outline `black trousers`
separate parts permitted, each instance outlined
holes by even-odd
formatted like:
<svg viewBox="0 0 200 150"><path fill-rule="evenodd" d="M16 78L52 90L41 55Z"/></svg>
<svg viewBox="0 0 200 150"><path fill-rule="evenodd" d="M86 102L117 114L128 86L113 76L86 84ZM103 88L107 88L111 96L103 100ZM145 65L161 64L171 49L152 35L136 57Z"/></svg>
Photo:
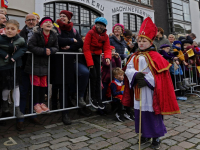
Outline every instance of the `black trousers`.
<svg viewBox="0 0 200 150"><path fill-rule="evenodd" d="M69 92L69 86L67 83L65 86L65 92L64 90L65 95L65 99L63 99L63 85L61 84L53 84L52 87L52 109L54 110L58 109L57 104L58 100L57 102L57 97L58 91L59 89L59 97L60 109L63 109L63 107L64 106L64 108L67 108L68 107L68 103L69 99L68 100ZM62 114L66 114L67 112L67 110L63 111L62 110ZM63 101L64 101L64 105L63 105Z"/></svg>
<svg viewBox="0 0 200 150"><path fill-rule="evenodd" d="M101 59L100 55L92 55L93 61L94 61L94 65L93 68L90 68L90 79L91 91L91 95L92 99L100 100L101 99L100 97L101 79L101 67L100 62L101 64Z"/></svg>

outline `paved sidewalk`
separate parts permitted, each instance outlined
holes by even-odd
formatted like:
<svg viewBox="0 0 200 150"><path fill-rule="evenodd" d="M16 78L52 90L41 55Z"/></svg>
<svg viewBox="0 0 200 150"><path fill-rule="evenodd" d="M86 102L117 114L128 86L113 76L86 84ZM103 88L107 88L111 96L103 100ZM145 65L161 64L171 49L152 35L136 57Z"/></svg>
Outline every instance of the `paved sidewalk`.
<svg viewBox="0 0 200 150"><path fill-rule="evenodd" d="M51 124L47 125L43 127L38 127L37 131L33 130L37 127L31 127L27 126L26 128L31 133L21 133L21 136L17 131L17 134L8 134L3 136L0 140L0 150L19 150L49 150L53 149L58 150L96 150L100 149L107 150L112 150L129 149L138 150L138 146L137 142L138 136L134 131L134 121L128 121L128 120L123 123L117 121L114 116L108 115L110 116L93 116L89 118L74 120L72 125L66 126L61 123L54 123L50 121ZM182 114L170 116L164 116L165 124L167 128L168 132L162 139L161 150L166 150L164 149L173 150L193 150L200 149L200 109L200 99L195 97L191 97L186 101L179 101L179 105L181 109ZM147 145L142 145L142 149L151 150L148 143ZM0 131L3 132L3 128L0 126ZM50 115L49 118L53 118Z"/></svg>

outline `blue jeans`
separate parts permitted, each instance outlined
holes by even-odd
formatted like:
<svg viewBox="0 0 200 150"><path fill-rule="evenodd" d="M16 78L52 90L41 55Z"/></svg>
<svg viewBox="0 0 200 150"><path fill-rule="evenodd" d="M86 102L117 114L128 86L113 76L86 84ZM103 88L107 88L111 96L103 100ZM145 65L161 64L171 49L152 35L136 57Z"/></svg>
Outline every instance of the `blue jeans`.
<svg viewBox="0 0 200 150"><path fill-rule="evenodd" d="M89 69L87 68L88 67L80 63L78 63L78 96L80 97L84 97L85 91L86 90L89 78ZM75 62L74 67L75 73L76 71L76 64ZM75 87L74 87L75 89L77 88Z"/></svg>
<svg viewBox="0 0 200 150"><path fill-rule="evenodd" d="M25 73L24 70L21 70L21 83L19 84L20 94L20 110L24 115L25 113L26 105L28 100L30 101L29 110L30 114L31 112L31 107L34 107L32 106L31 105L31 98L28 98L29 95L28 95L31 85L30 81L29 74ZM17 122L24 122L24 118L20 119L17 119ZM31 118L35 118L37 116L31 116Z"/></svg>

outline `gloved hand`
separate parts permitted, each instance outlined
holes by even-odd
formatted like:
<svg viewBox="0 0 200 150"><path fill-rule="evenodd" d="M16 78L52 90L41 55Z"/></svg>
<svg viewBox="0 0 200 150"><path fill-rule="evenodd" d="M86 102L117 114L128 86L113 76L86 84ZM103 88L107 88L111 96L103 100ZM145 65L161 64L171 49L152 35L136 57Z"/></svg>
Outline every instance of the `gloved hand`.
<svg viewBox="0 0 200 150"><path fill-rule="evenodd" d="M138 72L135 77L136 80L140 79L144 79L145 74L141 72Z"/></svg>
<svg viewBox="0 0 200 150"><path fill-rule="evenodd" d="M145 80L143 79L138 79L137 81L139 89L140 88L141 88L145 86L147 86L147 84Z"/></svg>

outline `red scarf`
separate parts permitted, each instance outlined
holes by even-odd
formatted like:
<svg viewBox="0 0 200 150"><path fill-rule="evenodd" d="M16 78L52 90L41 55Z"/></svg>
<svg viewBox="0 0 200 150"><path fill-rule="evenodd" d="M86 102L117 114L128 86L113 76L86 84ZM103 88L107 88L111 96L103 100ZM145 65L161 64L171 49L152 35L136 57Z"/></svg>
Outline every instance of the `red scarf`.
<svg viewBox="0 0 200 150"><path fill-rule="evenodd" d="M57 22L59 26L60 29L62 30L71 31L73 27L73 22L70 22L67 24L63 22L59 19L58 18Z"/></svg>

